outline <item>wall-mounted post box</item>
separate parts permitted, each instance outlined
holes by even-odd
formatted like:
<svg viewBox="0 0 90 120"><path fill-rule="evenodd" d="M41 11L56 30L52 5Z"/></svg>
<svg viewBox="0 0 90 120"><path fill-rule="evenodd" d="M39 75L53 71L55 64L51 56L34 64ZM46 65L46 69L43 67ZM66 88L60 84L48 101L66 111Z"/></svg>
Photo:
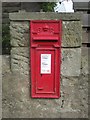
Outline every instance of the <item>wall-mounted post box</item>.
<svg viewBox="0 0 90 120"><path fill-rule="evenodd" d="M61 40L62 32L61 28L62 22L57 20L33 20L31 21L30 22L30 42L31 64L31 96L34 98L59 98L60 96L60 74L61 56Z"/></svg>

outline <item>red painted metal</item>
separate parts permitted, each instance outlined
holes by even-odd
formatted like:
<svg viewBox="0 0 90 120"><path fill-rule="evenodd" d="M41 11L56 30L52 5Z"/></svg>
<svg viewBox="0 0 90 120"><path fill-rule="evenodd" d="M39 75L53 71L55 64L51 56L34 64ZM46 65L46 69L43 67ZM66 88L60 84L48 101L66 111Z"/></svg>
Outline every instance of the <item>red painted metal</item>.
<svg viewBox="0 0 90 120"><path fill-rule="evenodd" d="M31 65L31 96L34 98L59 98L60 96L60 76L61 58L61 47L62 27L62 21L54 20L34 20L30 21L30 47Z"/></svg>

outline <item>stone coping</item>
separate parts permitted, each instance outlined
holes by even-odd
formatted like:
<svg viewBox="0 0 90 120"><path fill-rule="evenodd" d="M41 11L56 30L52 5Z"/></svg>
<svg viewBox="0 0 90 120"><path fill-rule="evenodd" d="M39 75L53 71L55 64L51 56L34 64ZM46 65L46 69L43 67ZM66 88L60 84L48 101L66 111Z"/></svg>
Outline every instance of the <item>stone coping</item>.
<svg viewBox="0 0 90 120"><path fill-rule="evenodd" d="M17 12L13 13L9 13L9 19L12 20L17 20L15 21L19 20L23 20L27 21L32 20L58 20L62 19L60 20L73 21L80 21L82 18L82 13L77 13L79 12L75 13L62 13L48 12L28 12L23 11L16 13Z"/></svg>

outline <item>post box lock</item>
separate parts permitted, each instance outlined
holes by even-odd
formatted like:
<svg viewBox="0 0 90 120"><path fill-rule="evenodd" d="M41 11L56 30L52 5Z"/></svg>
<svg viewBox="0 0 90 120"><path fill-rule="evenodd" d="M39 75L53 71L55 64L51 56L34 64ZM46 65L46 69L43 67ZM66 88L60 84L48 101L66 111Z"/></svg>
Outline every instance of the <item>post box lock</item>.
<svg viewBox="0 0 90 120"><path fill-rule="evenodd" d="M62 22L57 20L42 20L42 21L37 20L34 20L30 21L30 41L31 45L30 49L31 55L31 96L34 98L59 98L60 96L60 76L61 52L61 34Z"/></svg>

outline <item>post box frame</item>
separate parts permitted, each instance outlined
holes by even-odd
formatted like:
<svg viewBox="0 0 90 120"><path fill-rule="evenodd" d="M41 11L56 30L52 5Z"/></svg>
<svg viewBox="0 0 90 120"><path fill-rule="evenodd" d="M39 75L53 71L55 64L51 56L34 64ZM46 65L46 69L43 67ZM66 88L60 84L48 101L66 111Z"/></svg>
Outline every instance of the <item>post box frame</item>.
<svg viewBox="0 0 90 120"><path fill-rule="evenodd" d="M32 98L59 98L60 96L60 73L61 69L60 71L61 65L61 45L62 31L61 33L62 29L62 22L60 19L59 21L57 20L34 20L30 21L30 52L31 60L30 64L31 70L31 94ZM51 55L53 50L53 52L55 61L55 65L53 66L55 66L54 70L55 74L54 72L55 76L54 74L55 80L54 78L55 86L55 92L47 92L45 93L44 91L40 93L41 92L37 92L37 73L38 73L35 69L37 65L36 62L37 64L36 59L38 58L36 58L38 51L41 51L39 50L43 51L47 51L47 53L51 51ZM55 40L52 39L56 38L52 36L51 43L49 40L49 43L46 37L46 43L45 40L44 42L45 38L40 40L39 41L40 35L39 38L37 34L37 36L34 37L33 36L34 31L33 30L33 24L42 23L40 22L45 23L58 23L58 27L60 27L58 32L60 33L55 33L59 36L57 38L59 39L55 41ZM36 37L38 38L36 39L35 37Z"/></svg>

